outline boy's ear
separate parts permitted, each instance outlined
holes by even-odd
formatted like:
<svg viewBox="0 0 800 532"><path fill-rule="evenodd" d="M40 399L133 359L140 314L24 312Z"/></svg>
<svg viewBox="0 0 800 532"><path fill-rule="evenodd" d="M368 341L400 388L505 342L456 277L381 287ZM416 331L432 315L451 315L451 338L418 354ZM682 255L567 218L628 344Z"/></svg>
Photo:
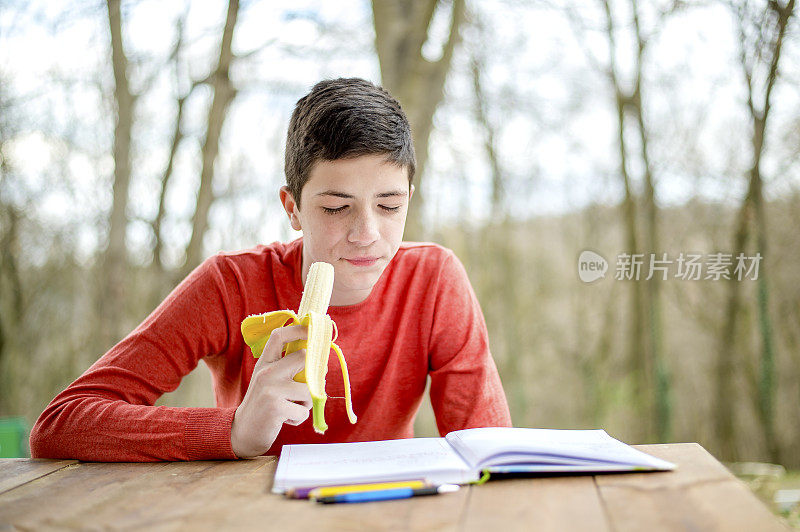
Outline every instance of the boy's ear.
<svg viewBox="0 0 800 532"><path fill-rule="evenodd" d="M293 229L298 231L302 230L298 214L299 208L287 186L282 186L279 192L279 196L284 209L289 217L290 223Z"/></svg>
<svg viewBox="0 0 800 532"><path fill-rule="evenodd" d="M411 184L410 186L409 197L409 201L413 196L413 195L415 188L413 184Z"/></svg>

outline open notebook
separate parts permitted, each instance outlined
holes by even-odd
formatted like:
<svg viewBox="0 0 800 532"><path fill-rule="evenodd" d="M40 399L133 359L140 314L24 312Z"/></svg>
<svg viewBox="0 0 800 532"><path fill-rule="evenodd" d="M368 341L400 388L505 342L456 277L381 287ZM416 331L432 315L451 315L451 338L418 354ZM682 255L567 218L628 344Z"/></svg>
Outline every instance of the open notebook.
<svg viewBox="0 0 800 532"><path fill-rule="evenodd" d="M445 483L465 484L477 481L485 469L493 473L582 473L671 470L675 465L639 451L611 437L604 430L566 430L493 427L454 431L441 438L418 438L351 443L286 445L282 448L272 491L280 494L291 488L324 486L368 482L382 482L424 478L434 484Z"/></svg>

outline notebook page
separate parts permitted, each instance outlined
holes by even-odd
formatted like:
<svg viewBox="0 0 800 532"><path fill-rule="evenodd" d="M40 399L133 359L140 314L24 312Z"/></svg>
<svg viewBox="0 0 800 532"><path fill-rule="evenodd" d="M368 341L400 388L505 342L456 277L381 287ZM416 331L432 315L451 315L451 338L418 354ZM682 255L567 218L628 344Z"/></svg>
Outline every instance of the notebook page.
<svg viewBox="0 0 800 532"><path fill-rule="evenodd" d="M492 427L455 431L448 434L446 439L474 469L494 464L493 457L500 463L512 462L551 463L557 462L559 458L590 460L599 463L625 464L640 467L662 469L674 469L674 465L641 452L611 437L603 430L569 430ZM570 460L565 460L566 463L575 463Z"/></svg>
<svg viewBox="0 0 800 532"><path fill-rule="evenodd" d="M376 481L374 482L427 478L434 482L446 482L463 483L474 479L467 465L450 447L443 438L411 438L394 440L328 444L300 444L283 446L275 476L273 491L279 493L293 487L323 486Z"/></svg>

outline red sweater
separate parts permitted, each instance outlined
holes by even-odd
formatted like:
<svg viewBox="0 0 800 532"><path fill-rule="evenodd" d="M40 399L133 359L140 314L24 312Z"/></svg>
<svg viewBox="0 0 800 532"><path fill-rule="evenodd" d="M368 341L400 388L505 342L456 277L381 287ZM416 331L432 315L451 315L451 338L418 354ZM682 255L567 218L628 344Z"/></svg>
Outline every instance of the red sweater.
<svg viewBox="0 0 800 532"><path fill-rule="evenodd" d="M298 309L303 289L301 278L302 238L287 244L275 243L236 253L221 253L206 260L177 287L140 326L97 361L47 406L30 433L30 450L35 458L69 458L87 461L134 461L236 459L229 440L234 412L245 395L256 360L240 335L240 323L247 315L282 309ZM350 375L354 410L359 420L354 426L348 422L343 399L328 398L325 415L329 428L323 436L314 432L310 417L299 426L284 425L268 454L278 454L283 444L362 441L413 437L413 421L423 396L428 374L431 378L430 396L439 432L484 426L511 426L506 399L491 355L483 315L463 267L452 252L435 244L403 243L366 300L352 306L330 307L328 313L338 325L338 343L345 355ZM175 390L184 376L193 370L202 359L212 372L217 408L152 406L162 394ZM326 394L343 397L344 393L337 357L330 357Z"/></svg>

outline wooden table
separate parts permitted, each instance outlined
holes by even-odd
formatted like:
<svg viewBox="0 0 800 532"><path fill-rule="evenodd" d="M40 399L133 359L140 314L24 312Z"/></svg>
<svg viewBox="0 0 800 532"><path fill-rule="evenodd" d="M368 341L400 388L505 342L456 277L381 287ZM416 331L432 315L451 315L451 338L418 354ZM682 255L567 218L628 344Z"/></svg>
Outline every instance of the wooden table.
<svg viewBox="0 0 800 532"><path fill-rule="evenodd" d="M402 500L356 504L322 505L302 500L289 500L270 492L277 459L269 457L237 461L134 463L100 463L48 460L0 459L0 530L98 530L102 529L213 530L302 530L311 532L333 530L473 530L483 532L508 532L514 530L637 530L725 530L760 531L787 530L777 517L700 445L691 443L635 446L645 452L678 464L676 472L638 473L501 480L464 488L456 493Z"/></svg>

